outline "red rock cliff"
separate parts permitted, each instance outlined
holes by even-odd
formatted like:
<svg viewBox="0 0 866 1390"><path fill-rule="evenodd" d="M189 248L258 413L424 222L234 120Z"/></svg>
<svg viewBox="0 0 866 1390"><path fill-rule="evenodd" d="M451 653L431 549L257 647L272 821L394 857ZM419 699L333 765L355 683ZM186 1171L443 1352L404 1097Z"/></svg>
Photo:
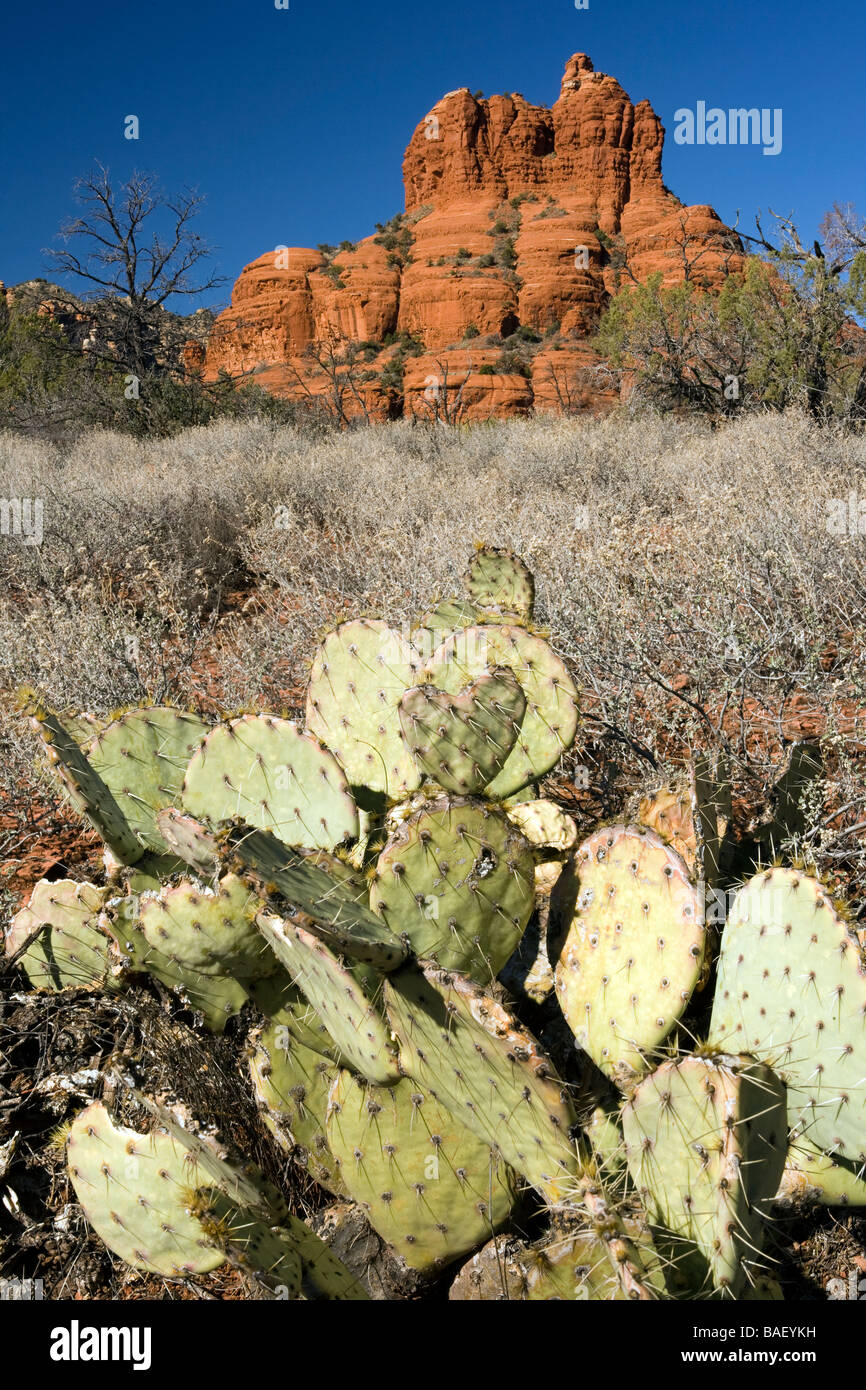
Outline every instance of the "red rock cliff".
<svg viewBox="0 0 866 1390"><path fill-rule="evenodd" d="M741 244L709 206L685 208L662 183L663 127L647 100L634 105L615 78L594 71L589 57L578 53L567 62L559 97L551 109L532 105L518 94L477 99L465 88L446 94L417 126L403 158L406 211L373 236L333 253L278 247L247 266L235 285L230 308L219 317L208 346L206 374L248 372L271 390L293 397L324 394L350 415L365 409L374 415L435 412L459 388L461 418L568 408L599 401L598 380L586 342L625 264L639 280L659 270L670 283L682 277L684 240L710 285L741 264Z"/></svg>

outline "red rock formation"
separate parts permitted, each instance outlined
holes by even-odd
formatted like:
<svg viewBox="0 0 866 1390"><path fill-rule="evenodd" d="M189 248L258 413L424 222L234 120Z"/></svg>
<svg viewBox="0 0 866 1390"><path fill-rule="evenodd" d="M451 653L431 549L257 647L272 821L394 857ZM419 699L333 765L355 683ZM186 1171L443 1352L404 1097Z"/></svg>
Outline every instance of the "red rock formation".
<svg viewBox="0 0 866 1390"><path fill-rule="evenodd" d="M311 343L386 342L396 333L423 346L425 357L395 354L403 370L404 410L417 415L439 360L468 375L461 400L464 419L565 407L560 378L569 377L568 391L589 405L610 399L610 391L585 385L598 376L585 342L617 284L617 267L626 262L638 279L660 270L669 284L683 277L684 255L697 264L708 285L742 264L741 243L708 206L686 208L662 185L663 126L647 101L634 104L614 78L594 71L588 56L577 53L567 64L559 98L551 109L532 105L519 95L475 99L466 88L446 94L417 126L403 158L406 212L382 234L330 255L298 248L267 253L244 270L207 346L207 374L253 372L267 388L286 395L325 394L303 351ZM364 364L371 375L388 366L393 400L395 351L392 347ZM526 334L516 363L512 335L519 329ZM368 378L365 399L376 396Z"/></svg>

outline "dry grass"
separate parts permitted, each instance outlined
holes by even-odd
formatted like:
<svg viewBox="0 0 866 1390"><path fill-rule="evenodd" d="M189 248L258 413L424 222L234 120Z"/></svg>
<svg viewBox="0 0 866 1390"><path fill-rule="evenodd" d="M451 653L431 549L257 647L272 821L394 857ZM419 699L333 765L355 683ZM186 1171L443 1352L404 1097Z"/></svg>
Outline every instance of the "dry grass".
<svg viewBox="0 0 866 1390"><path fill-rule="evenodd" d="M432 595L455 592L469 552L479 539L516 548L537 574L539 619L573 667L594 718L579 752L600 785L624 771L634 784L692 745L710 744L722 728L744 785L764 790L791 728L785 718L796 693L818 710L836 781L824 814L851 800L850 812L812 836L826 863L861 854L847 828L866 818L850 709L866 705L864 538L828 530L828 506L852 493L866 498L866 436L818 429L801 416L749 416L718 430L668 417L612 416L602 420L493 422L472 428L390 426L313 436L260 422L226 423L148 444L104 433L81 440L68 452L0 435L0 496L43 498L45 536L39 548L0 536L0 686L37 682L57 704L103 710L147 695L203 703L297 705L318 634L339 615L375 611L401 624L422 614ZM4 735L7 795L26 777L30 752L6 724Z"/></svg>

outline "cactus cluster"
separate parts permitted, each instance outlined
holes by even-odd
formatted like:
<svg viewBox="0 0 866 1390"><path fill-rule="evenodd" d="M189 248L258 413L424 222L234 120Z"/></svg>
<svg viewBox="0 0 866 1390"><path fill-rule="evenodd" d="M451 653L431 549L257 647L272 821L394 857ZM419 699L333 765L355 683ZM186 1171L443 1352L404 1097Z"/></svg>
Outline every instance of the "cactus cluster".
<svg viewBox="0 0 866 1390"><path fill-rule="evenodd" d="M436 1273L466 1255L517 1223L529 1189L548 1211L549 1235L523 1251L509 1275L510 1297L576 1300L778 1296L761 1262L772 1200L806 1192L815 1201L863 1202L866 1195L866 971L860 946L820 883L797 868L762 869L738 891L719 943L706 914L707 889L722 881L730 800L719 764L696 759L687 793L668 789L642 802L636 822L602 826L580 839L575 820L538 794L538 783L576 739L579 695L565 665L531 624L535 584L524 563L507 551L479 548L469 567L463 596L438 600L408 637L373 618L345 622L325 637L313 661L304 728L278 715L243 713L214 722L166 706L126 710L105 725L58 716L31 692L28 712L70 797L106 842L104 884L40 883L6 932L6 947L35 989L124 989L133 978L152 975L214 1032L246 1028L250 1085L267 1127L286 1154L327 1191L358 1203L377 1232L412 1269ZM65 1136L70 1180L92 1227L123 1261L169 1277L210 1271L227 1260L293 1298L363 1298L355 1280L261 1175L141 1096L153 1120L147 1134L118 1126L97 1100L80 1113ZM545 1003L571 1031L584 1109L504 989L535 930L524 998ZM707 1039L695 1047L697 1020L710 1018Z"/></svg>

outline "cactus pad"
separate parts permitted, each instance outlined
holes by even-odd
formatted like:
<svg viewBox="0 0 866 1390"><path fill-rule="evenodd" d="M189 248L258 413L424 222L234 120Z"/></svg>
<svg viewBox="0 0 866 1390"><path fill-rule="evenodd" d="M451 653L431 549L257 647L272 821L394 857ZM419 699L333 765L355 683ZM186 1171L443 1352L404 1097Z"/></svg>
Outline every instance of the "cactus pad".
<svg viewBox="0 0 866 1390"><path fill-rule="evenodd" d="M613 826L598 830L579 847L569 871L556 886L552 911L568 929L555 972L557 997L577 1042L609 1077L624 1084L649 1069L643 1053L659 1046L677 1024L700 977L704 946L704 925L700 898L680 857L652 831L641 827Z"/></svg>
<svg viewBox="0 0 866 1390"><path fill-rule="evenodd" d="M506 1222L515 1200L509 1173L499 1156L413 1081L405 1080L387 1089L362 1085L346 1072L341 1072L332 1090L327 1125L328 1140L341 1165L342 1179L351 1196L360 1203L377 1233L395 1248L412 1268L429 1269L449 1262L488 1238Z"/></svg>
<svg viewBox="0 0 866 1390"><path fill-rule="evenodd" d="M785 1088L769 1067L750 1058L720 1055L711 1058L694 1056L665 1064L639 1084L622 1114L628 1166L653 1224L673 1234L672 1251L683 1241L700 1252L711 1286L736 1299L754 1280L762 1244L766 1205L776 1192L784 1168L787 1139Z"/></svg>
<svg viewBox="0 0 866 1390"><path fill-rule="evenodd" d="M286 845L328 849L358 837L358 812L343 772L332 753L295 723L269 715L246 715L214 728L191 759L184 778L182 799L185 810L213 825L238 817L251 826L271 832Z"/></svg>
<svg viewBox="0 0 866 1390"><path fill-rule="evenodd" d="M407 948L369 907L369 896L365 880L340 861L320 854L310 855L285 848L265 832L234 831L229 837L241 869L266 898L280 897L291 905L290 916L298 909L309 919L309 928L338 952L386 971L397 967L407 957Z"/></svg>
<svg viewBox="0 0 866 1390"><path fill-rule="evenodd" d="M98 918L108 890L70 880L54 881L41 880L33 889L28 906L17 913L10 924L5 943L6 954L12 957L42 924L46 927L31 943L18 959L33 988L57 991L66 988L107 984L112 967L110 939L99 925Z"/></svg>
<svg viewBox="0 0 866 1390"><path fill-rule="evenodd" d="M112 792L90 763L73 735L55 714L41 706L32 706L31 723L43 740L49 762L54 768L76 808L88 818L114 856L123 864L132 865L143 856L145 851Z"/></svg>
<svg viewBox="0 0 866 1390"><path fill-rule="evenodd" d="M576 1151L568 1136L575 1117L561 1082L534 1038L491 996L463 976L425 966L423 974L409 966L385 981L385 1001L391 1025L400 1042L400 1069L449 1109L482 1141L497 1148L506 1162L551 1202L561 1199L577 1166Z"/></svg>
<svg viewBox="0 0 866 1390"><path fill-rule="evenodd" d="M217 1034L222 1033L229 1019L239 1012L248 999L247 991L240 982L226 975L211 974L195 967L189 967L171 958L148 941L141 926L138 912L156 895L149 887L142 893L136 892L136 881L132 879L128 896L109 900L100 920L102 926L114 939L121 962L130 973L148 973L166 987L178 993L193 1011L200 1013L208 1030Z"/></svg>
<svg viewBox="0 0 866 1390"><path fill-rule="evenodd" d="M86 749L88 760L113 794L127 822L145 849L164 855L169 848L156 823L156 812L178 800L186 768L193 753L207 733L209 726L196 716L169 707L150 707L130 710L116 719L94 738Z"/></svg>
<svg viewBox="0 0 866 1390"><path fill-rule="evenodd" d="M481 619L481 610L466 599L455 598L440 601L420 619L418 626L412 633L412 644L425 660L453 633L465 627L478 623Z"/></svg>
<svg viewBox="0 0 866 1390"><path fill-rule="evenodd" d="M485 673L455 696L426 685L413 687L404 694L399 707L399 717L403 732L421 770L446 790L465 795L480 792L500 771L515 744L526 709L526 700L521 687L508 667L503 667Z"/></svg>
<svg viewBox="0 0 866 1390"><path fill-rule="evenodd" d="M368 1295L348 1269L304 1223L290 1214L278 1189L266 1180L254 1165L248 1163L242 1168L220 1156L198 1136L179 1125L169 1111L135 1091L136 1097L210 1178L212 1184L226 1200L217 1204L217 1218L226 1208L226 1201L234 1208L231 1228L226 1232L226 1222L217 1220L217 1230L226 1253L272 1286L285 1282L285 1275L291 1276L297 1258L303 1267L305 1292L309 1296L341 1301L368 1301Z"/></svg>
<svg viewBox="0 0 866 1390"><path fill-rule="evenodd" d="M821 1204L860 1207L866 1206L866 1178L862 1166L856 1170L851 1166L838 1163L801 1137L794 1136L791 1141L777 1199L816 1202Z"/></svg>
<svg viewBox="0 0 866 1390"><path fill-rule="evenodd" d="M318 1015L284 969L279 965L276 972L265 979L250 982L248 987L250 996L256 1006L269 1022L287 1029L292 1039L322 1056L335 1062L339 1060L340 1052Z"/></svg>
<svg viewBox="0 0 866 1390"><path fill-rule="evenodd" d="M298 923L263 913L257 918L260 929L279 960L308 999L341 1052L345 1062L371 1081L387 1085L397 1081L398 1071L386 1024L359 979L324 943Z"/></svg>
<svg viewBox="0 0 866 1390"><path fill-rule="evenodd" d="M753 877L735 897L723 933L710 1035L715 1046L743 1049L769 1063L787 1083L790 1125L823 1151L834 1152L856 1165L866 1162L866 971L863 953L820 882L795 869L774 868Z"/></svg>
<svg viewBox="0 0 866 1390"><path fill-rule="evenodd" d="M271 1023L251 1036L250 1071L255 1095L263 1114L265 1123L282 1148L322 1186L337 1196L347 1191L341 1181L339 1165L331 1152L325 1132L325 1123L330 1089L338 1074L336 1065L298 1041L288 1025Z"/></svg>
<svg viewBox="0 0 866 1390"><path fill-rule="evenodd" d="M424 809L399 824L378 859L370 901L394 932L407 935L417 956L434 959L443 968L458 969L485 982L495 978L516 947L532 911L534 900L534 865L528 845L501 810L481 801L445 798L426 803Z"/></svg>
<svg viewBox="0 0 866 1390"><path fill-rule="evenodd" d="M514 614L523 619L531 619L535 594L534 579L527 567L513 552L501 548L483 547L478 550L471 560L465 581L465 587L470 599L482 608L498 608Z"/></svg>
<svg viewBox="0 0 866 1390"><path fill-rule="evenodd" d="M497 800L511 795L548 772L573 742L578 721L577 690L564 665L544 640L520 627L509 624L484 624L457 632L447 639L422 669L418 679L454 696L489 668L510 667L525 693L527 708L516 743L501 770L486 788L486 794Z"/></svg>
<svg viewBox="0 0 866 1390"><path fill-rule="evenodd" d="M575 846L577 839L577 826L572 817L563 812L554 802L544 799L523 801L507 807L508 818L521 832L533 847L550 849L561 854Z"/></svg>
<svg viewBox="0 0 866 1390"><path fill-rule="evenodd" d="M306 707L307 727L333 751L353 785L399 797L419 786L420 776L400 725L397 708L406 690L416 683L418 656L411 644L381 621L358 620L344 623L326 637L313 662Z"/></svg>
<svg viewBox="0 0 866 1390"><path fill-rule="evenodd" d="M167 807L158 812L156 818L158 831L173 854L186 865L194 870L197 876L203 879L214 879L219 871L217 839L213 832L201 822L173 807Z"/></svg>
<svg viewBox="0 0 866 1390"><path fill-rule="evenodd" d="M185 881L166 888L156 897L148 896L140 905L140 924L148 943L188 971L199 971L207 975L229 975L240 981L267 976L275 971L277 964L255 924L256 915L263 905L238 876L229 874L220 880L215 889Z"/></svg>
<svg viewBox="0 0 866 1390"><path fill-rule="evenodd" d="M526 1301L627 1301L638 1295L634 1288L629 1292L616 1268L616 1255L609 1242L592 1229L583 1229L565 1233L547 1244L530 1248L520 1259L525 1271ZM661 1264L648 1233L640 1228L637 1222L625 1218L623 1230L643 1283L639 1296L664 1298L665 1286Z"/></svg>
<svg viewBox="0 0 866 1390"><path fill-rule="evenodd" d="M133 1268L175 1277L210 1271L225 1262L222 1251L217 1249L189 1208L194 1189L209 1183L206 1173L172 1137L157 1133L142 1136L131 1129L115 1126L102 1103L93 1103L76 1117L67 1136L67 1163L73 1187L88 1220L108 1247Z"/></svg>

